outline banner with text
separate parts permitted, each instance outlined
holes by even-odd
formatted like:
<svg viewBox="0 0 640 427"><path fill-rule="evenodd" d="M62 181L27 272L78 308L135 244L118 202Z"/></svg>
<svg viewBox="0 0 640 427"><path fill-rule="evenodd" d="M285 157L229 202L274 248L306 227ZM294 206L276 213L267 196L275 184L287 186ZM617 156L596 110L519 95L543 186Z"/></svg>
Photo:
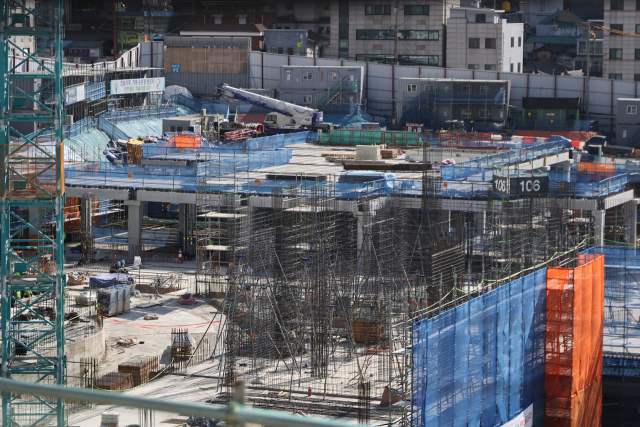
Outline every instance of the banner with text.
<svg viewBox="0 0 640 427"><path fill-rule="evenodd" d="M514 418L501 426L504 427L533 427L533 403L530 406L524 409L524 411Z"/></svg>
<svg viewBox="0 0 640 427"><path fill-rule="evenodd" d="M85 99L85 83L65 88L64 93L64 105L70 105L79 102Z"/></svg>
<svg viewBox="0 0 640 427"><path fill-rule="evenodd" d="M110 85L111 95L120 95L136 93L155 92L162 92L165 88L165 77L160 77L158 78L130 79L122 80L111 80Z"/></svg>

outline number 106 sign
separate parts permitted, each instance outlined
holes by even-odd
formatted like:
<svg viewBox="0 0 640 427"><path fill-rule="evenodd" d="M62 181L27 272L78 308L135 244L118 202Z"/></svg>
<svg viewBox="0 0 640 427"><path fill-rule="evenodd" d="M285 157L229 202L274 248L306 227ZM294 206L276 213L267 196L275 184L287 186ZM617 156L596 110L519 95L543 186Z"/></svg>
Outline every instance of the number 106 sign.
<svg viewBox="0 0 640 427"><path fill-rule="evenodd" d="M546 175L534 175L514 177L506 177L494 175L493 182L493 189L494 193L506 195L528 195L547 194L549 191L549 177Z"/></svg>

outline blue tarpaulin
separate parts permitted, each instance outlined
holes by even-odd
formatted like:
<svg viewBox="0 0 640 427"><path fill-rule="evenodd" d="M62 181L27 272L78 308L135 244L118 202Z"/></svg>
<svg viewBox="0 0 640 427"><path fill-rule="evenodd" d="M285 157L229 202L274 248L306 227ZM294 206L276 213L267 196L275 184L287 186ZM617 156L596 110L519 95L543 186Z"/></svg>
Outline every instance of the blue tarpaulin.
<svg viewBox="0 0 640 427"><path fill-rule="evenodd" d="M90 288L97 288L101 289L110 287L122 284L132 284L134 281L134 279L126 274L120 273L105 273L90 277Z"/></svg>

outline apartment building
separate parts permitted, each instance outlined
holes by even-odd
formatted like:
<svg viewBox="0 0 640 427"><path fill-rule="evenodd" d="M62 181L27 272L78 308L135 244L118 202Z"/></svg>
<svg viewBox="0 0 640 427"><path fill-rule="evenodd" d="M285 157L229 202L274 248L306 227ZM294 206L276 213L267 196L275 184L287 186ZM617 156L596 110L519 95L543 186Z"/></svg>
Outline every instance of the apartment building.
<svg viewBox="0 0 640 427"><path fill-rule="evenodd" d="M443 1L427 0L392 1L388 0L335 0L330 3L330 23L332 30L330 36L330 48L325 51L323 56L333 58L394 64L396 54L400 65L446 66L445 30L451 6L469 6L472 1L458 0ZM396 24L398 30L396 39Z"/></svg>
<svg viewBox="0 0 640 427"><path fill-rule="evenodd" d="M479 70L509 72L522 72L524 37L524 23L509 23L500 16L505 11L482 8L473 8L457 7L451 9L447 25L447 67Z"/></svg>
<svg viewBox="0 0 640 427"><path fill-rule="evenodd" d="M603 77L617 80L640 81L640 37L629 35L623 35L605 30L603 40L604 55L603 72ZM617 31L634 34L640 34L640 0L604 0L604 27Z"/></svg>

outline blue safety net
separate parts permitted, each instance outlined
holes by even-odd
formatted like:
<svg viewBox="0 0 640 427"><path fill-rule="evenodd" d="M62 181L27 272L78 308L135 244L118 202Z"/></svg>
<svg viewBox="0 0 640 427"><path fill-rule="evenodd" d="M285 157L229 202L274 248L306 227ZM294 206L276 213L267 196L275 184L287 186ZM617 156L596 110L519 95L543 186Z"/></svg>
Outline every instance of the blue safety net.
<svg viewBox="0 0 640 427"><path fill-rule="evenodd" d="M481 174L487 171L491 171L496 167L500 167L520 163L542 157L560 153L564 148L564 143L561 141L553 141L521 149L504 151L493 155L481 157L452 165L443 166L441 170L442 179L448 181L459 180L468 180L470 176Z"/></svg>
<svg viewBox="0 0 640 427"><path fill-rule="evenodd" d="M494 426L503 424L544 395L544 354L546 295L546 268L522 277L433 318L423 320L413 325L413 418L415 426Z"/></svg>
<svg viewBox="0 0 640 427"><path fill-rule="evenodd" d="M637 355L640 354L640 250L633 247L598 247L588 252L599 254L604 254L605 260L604 318L604 324L603 343L605 351L617 352Z"/></svg>

